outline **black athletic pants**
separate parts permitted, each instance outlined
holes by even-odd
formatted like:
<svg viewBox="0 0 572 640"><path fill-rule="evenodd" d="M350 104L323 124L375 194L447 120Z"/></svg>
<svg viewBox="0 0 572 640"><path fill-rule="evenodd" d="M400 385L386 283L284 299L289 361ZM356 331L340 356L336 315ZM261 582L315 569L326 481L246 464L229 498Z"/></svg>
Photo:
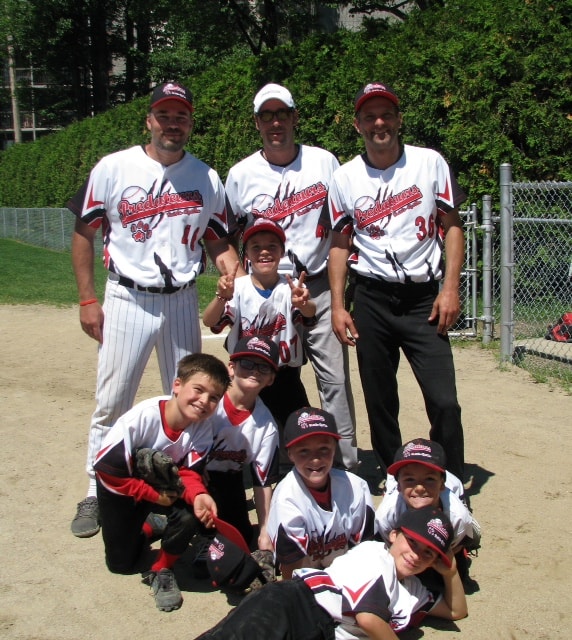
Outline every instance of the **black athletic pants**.
<svg viewBox="0 0 572 640"><path fill-rule="evenodd" d="M385 472L402 442L398 419L400 402L398 391L397 374L401 349L409 362L423 395L430 428L429 437L443 445L447 458L447 469L464 481L464 446L461 410L457 400L455 372L451 347L447 336L439 335L435 325L427 322L438 290L438 283L408 284L393 284L372 278L357 276L354 297L354 319L359 336L356 346L359 369L370 426L373 448ZM424 424L418 424L418 437L424 436ZM407 402L409 398L401 398L401 402Z"/></svg>
<svg viewBox="0 0 572 640"><path fill-rule="evenodd" d="M335 625L331 616L317 604L312 592L301 579L270 583L248 595L244 600L213 628L194 639L196 640L335 640Z"/></svg>
<svg viewBox="0 0 572 640"><path fill-rule="evenodd" d="M193 508L182 500L178 500L170 507L164 507L145 501L137 502L132 498L115 494L107 490L97 481L97 492L100 520L105 550L105 558L108 569L114 573L129 574L137 571L136 564L146 542L142 527L147 516L151 511L167 515L167 526L161 541L161 548L166 552L173 555L183 555L194 535L201 530L201 524L194 515Z"/></svg>

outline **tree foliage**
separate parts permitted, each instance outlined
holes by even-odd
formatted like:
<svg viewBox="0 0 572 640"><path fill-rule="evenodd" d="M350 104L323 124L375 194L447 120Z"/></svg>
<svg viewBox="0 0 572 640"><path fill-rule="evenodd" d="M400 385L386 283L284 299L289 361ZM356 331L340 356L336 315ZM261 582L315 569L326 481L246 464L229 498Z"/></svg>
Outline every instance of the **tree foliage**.
<svg viewBox="0 0 572 640"><path fill-rule="evenodd" d="M517 181L572 180L572 42L569 36L572 0L534 0L449 0L444 7L411 13L407 20L390 24L371 22L359 33L314 34L299 43L289 43L251 55L237 48L217 64L206 65L202 73L182 75L196 95L196 123L189 149L217 169L223 180L230 166L259 147L259 138L252 121L252 98L265 81L281 82L291 89L301 114L298 140L328 148L344 162L363 149L352 125L354 95L365 82L380 78L395 88L402 101L405 141L439 149L452 165L471 201L478 202L484 194L498 195L498 165L510 161ZM33 143L18 146L0 154L0 206L62 206L86 177L93 163L104 154L146 140L144 122L148 98L140 98Z"/></svg>

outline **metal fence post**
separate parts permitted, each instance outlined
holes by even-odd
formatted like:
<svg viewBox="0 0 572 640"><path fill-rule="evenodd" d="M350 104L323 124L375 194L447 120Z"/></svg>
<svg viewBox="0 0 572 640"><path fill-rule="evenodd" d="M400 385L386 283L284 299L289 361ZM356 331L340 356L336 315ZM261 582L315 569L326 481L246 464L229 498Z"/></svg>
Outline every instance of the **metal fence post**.
<svg viewBox="0 0 572 640"><path fill-rule="evenodd" d="M500 167L500 224L501 246L501 329L500 357L502 361L512 361L514 334L513 299L514 275L513 236L513 211L512 188L512 165L504 162Z"/></svg>
<svg viewBox="0 0 572 640"><path fill-rule="evenodd" d="M482 256L483 265L482 270L482 293L483 313L482 317L483 325L483 335L482 340L483 344L489 344L493 336L493 326L494 320L493 309L492 284L493 280L492 247L492 237L493 233L492 216L492 198L489 194L482 197L482 225L483 233Z"/></svg>

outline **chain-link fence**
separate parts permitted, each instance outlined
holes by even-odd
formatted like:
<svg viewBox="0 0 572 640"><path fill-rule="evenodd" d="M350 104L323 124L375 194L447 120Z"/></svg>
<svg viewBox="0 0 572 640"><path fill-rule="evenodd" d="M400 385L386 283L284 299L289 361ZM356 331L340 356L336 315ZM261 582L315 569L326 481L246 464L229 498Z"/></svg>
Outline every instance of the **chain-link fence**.
<svg viewBox="0 0 572 640"><path fill-rule="evenodd" d="M550 329L563 315L572 310L572 183L545 182L537 183L512 183L511 165L501 165L501 211L497 250L498 268L492 268L495 275L495 291L500 291L501 356L526 368L538 379L558 378L567 384L572 384L572 343L565 342L566 336L559 336L563 341L556 340Z"/></svg>

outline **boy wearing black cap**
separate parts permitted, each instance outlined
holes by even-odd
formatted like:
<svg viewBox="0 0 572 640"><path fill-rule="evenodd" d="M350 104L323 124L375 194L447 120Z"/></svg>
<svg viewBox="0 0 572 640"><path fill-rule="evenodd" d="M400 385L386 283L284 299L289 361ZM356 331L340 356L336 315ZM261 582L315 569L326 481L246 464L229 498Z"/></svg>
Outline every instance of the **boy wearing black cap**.
<svg viewBox="0 0 572 640"><path fill-rule="evenodd" d="M278 431L274 418L259 396L260 392L273 383L278 369L279 354L277 345L265 336L256 335L240 339L233 350L228 367L232 383L219 403L214 418L215 437L207 465L209 493L213 496L218 508L218 516L238 529L249 546L252 542L253 528L249 520L247 500L243 480L243 468L249 465L253 486L254 499L259 528L257 547L263 550L274 550L266 529L273 484L278 481Z"/></svg>
<svg viewBox="0 0 572 640"><path fill-rule="evenodd" d="M261 396L281 428L291 412L309 402L300 377L300 369L304 361L302 341L302 328L305 323L313 320L316 308L304 283L305 273L301 274L298 280L279 274L278 269L285 247L285 234L281 227L271 220L263 218L257 218L245 228L242 238L246 258L250 265L250 274L236 278L237 264L232 272L219 278L216 295L203 313L203 322L215 333L219 333L226 327L231 327L226 344L227 349L231 354L239 339L256 334L267 336L275 342L279 349L280 361L275 383L262 391Z"/></svg>
<svg viewBox="0 0 572 640"><path fill-rule="evenodd" d="M339 436L334 416L324 410L312 407L304 407L290 414L284 429L284 440L288 455L294 467L277 486L272 499L268 524L268 532L274 545L276 560L279 564L284 579L290 579L294 569L305 567L323 568L329 566L335 558L362 541L373 537L374 509L367 482L350 472L332 468Z"/></svg>
<svg viewBox="0 0 572 640"><path fill-rule="evenodd" d="M393 464L388 467L388 473L395 477L396 486L387 492L377 510L375 516L376 533L387 541L399 518L408 510L413 510L428 506L441 509L448 515L453 527L452 549L463 557L458 558L459 569L465 578L469 568L464 558L463 549L473 550L480 546L480 526L467 507L456 493L462 485L456 476L446 471L446 456L441 444L422 438L417 438L406 443L398 449Z"/></svg>
<svg viewBox="0 0 572 640"><path fill-rule="evenodd" d="M301 569L294 572L294 580L272 583L250 595L215 627L199 636L196 640L356 640L362 638L377 640L397 640L397 632L419 624L426 615L457 621L467 615L467 603L452 553L449 549L452 536L451 524L444 512L429 507L404 513L391 535L391 547L376 541L364 542L337 559L325 570ZM436 595L423 586L415 576L431 566L442 575L445 588L442 594Z"/></svg>

